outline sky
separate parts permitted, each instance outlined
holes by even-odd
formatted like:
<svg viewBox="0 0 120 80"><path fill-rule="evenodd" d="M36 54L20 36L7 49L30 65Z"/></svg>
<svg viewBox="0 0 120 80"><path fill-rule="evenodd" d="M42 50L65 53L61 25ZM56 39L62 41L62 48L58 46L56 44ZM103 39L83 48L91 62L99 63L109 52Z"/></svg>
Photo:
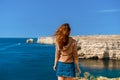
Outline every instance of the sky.
<svg viewBox="0 0 120 80"><path fill-rule="evenodd" d="M120 0L0 0L0 37L21 37L19 38L26 37L37 37L52 36L59 26L63 24L64 23L69 23L71 27L71 36L82 35L105 35L120 34Z"/></svg>

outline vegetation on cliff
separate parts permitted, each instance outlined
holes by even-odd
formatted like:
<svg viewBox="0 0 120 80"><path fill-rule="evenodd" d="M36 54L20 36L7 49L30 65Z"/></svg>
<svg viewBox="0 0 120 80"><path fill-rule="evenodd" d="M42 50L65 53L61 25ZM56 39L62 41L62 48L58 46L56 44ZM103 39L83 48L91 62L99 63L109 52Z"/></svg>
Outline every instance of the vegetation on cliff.
<svg viewBox="0 0 120 80"><path fill-rule="evenodd" d="M120 80L120 77L116 78L109 78L101 76L97 77L94 76L88 72L85 72L84 75L84 77L80 77L77 73L76 76L77 77L73 79L75 80Z"/></svg>

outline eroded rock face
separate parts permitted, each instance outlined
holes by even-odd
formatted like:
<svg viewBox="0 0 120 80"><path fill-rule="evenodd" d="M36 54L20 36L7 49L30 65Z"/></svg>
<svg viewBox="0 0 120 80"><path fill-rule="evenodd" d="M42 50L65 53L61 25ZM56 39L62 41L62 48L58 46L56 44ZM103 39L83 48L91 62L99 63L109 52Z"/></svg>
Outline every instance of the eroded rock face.
<svg viewBox="0 0 120 80"><path fill-rule="evenodd" d="M55 40L54 42L54 37L39 37L37 41L37 43L46 44L54 44Z"/></svg>
<svg viewBox="0 0 120 80"><path fill-rule="evenodd" d="M79 58L88 58L103 59L119 59L120 61L120 35L98 35L94 36L73 36L73 38L77 41L78 45L78 52ZM54 44L54 37L45 37L41 38L38 38L38 42L37 40L38 43L50 44Z"/></svg>
<svg viewBox="0 0 120 80"><path fill-rule="evenodd" d="M76 39L78 43L78 47L80 47L80 50L78 50L78 54L80 58L92 58L107 59L120 59L120 36L118 35L100 36L101 35L97 36L83 36L75 37L75 39Z"/></svg>

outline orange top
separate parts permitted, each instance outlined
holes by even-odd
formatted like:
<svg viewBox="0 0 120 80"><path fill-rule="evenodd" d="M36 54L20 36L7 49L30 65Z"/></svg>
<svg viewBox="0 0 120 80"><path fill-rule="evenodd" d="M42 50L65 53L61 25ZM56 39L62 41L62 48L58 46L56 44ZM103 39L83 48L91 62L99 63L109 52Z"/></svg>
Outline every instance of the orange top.
<svg viewBox="0 0 120 80"><path fill-rule="evenodd" d="M77 42L71 37L69 37L69 41L67 45L63 47L63 50L60 50L57 43L56 44L56 48L55 59L61 62L70 63L76 61L74 60L78 60L77 47Z"/></svg>

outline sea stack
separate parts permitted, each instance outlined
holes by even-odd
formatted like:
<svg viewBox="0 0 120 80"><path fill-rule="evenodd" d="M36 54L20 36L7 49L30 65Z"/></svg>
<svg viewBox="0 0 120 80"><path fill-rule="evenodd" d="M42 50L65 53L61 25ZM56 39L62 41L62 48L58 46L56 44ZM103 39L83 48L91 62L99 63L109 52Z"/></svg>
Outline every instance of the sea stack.
<svg viewBox="0 0 120 80"><path fill-rule="evenodd" d="M28 40L27 38L26 43L33 43L35 41L31 38L29 39Z"/></svg>

